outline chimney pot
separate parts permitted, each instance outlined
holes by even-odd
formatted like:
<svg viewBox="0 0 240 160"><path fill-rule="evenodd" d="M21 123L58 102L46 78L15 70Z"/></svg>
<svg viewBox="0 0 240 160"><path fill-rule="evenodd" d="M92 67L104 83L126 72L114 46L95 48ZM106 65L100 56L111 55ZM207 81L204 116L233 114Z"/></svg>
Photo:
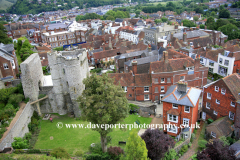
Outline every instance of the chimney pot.
<svg viewBox="0 0 240 160"><path fill-rule="evenodd" d="M185 82L179 81L177 84L177 91L179 92L186 93L187 91L187 86L188 86L187 82Z"/></svg>
<svg viewBox="0 0 240 160"><path fill-rule="evenodd" d="M132 63L132 68L134 76L136 73L137 75L137 61L133 60Z"/></svg>

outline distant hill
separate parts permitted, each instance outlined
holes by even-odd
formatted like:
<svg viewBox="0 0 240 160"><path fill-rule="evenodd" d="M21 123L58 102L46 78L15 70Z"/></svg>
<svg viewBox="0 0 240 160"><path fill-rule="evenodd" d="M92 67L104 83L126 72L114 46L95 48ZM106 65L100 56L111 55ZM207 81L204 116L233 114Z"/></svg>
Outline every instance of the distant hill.
<svg viewBox="0 0 240 160"><path fill-rule="evenodd" d="M17 0L0 0L0 10L5 10L6 12L6 9L12 6Z"/></svg>
<svg viewBox="0 0 240 160"><path fill-rule="evenodd" d="M16 3L9 8L7 10L8 13L17 14L37 14L43 12L50 11L65 10L63 9L67 10L77 6L81 9L82 9L84 5L86 8L91 7L96 7L106 5L110 5L123 3L122 0L17 0ZM8 0L11 1L15 1L13 0ZM59 8L58 5L61 5ZM3 1L5 0L1 0Z"/></svg>

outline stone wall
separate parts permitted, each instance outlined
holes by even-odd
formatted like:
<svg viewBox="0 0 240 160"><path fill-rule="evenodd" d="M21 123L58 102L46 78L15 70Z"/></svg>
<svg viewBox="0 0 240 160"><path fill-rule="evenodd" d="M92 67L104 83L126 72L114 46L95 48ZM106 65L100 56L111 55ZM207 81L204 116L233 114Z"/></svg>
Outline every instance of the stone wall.
<svg viewBox="0 0 240 160"><path fill-rule="evenodd" d="M25 97L27 98L28 97L33 101L38 99L39 93L39 86L43 83L44 77L43 75L41 63L38 53L34 53L29 57L20 65L21 69L22 75L21 79Z"/></svg>
<svg viewBox="0 0 240 160"><path fill-rule="evenodd" d="M12 81L12 85L15 87L19 84L21 83L21 79L15 79Z"/></svg>
<svg viewBox="0 0 240 160"><path fill-rule="evenodd" d="M189 143L191 138L190 137L183 142L183 143L176 147L174 147L174 150L178 153L184 145L188 144Z"/></svg>
<svg viewBox="0 0 240 160"><path fill-rule="evenodd" d="M29 102L28 102L22 112L18 119L7 135L0 143L0 150L2 150L7 147L11 147L11 143L15 140L12 138L17 137L22 137L27 133L29 132L28 125L31 121L31 118L33 114L34 109L33 108L30 104Z"/></svg>

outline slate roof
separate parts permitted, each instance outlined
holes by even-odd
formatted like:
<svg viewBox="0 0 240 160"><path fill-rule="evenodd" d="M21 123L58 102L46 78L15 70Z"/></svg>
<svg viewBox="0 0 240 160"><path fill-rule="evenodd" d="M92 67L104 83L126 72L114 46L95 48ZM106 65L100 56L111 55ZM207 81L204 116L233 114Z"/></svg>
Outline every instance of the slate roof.
<svg viewBox="0 0 240 160"><path fill-rule="evenodd" d="M12 51L14 50L14 44L5 44L1 43L0 46L0 47L6 51L10 54L12 55Z"/></svg>
<svg viewBox="0 0 240 160"><path fill-rule="evenodd" d="M226 136L230 134L231 132L232 134L233 128L230 126L232 125L232 121L228 118L228 116L224 117L222 117L216 120L207 126L208 127L210 127L215 126L221 134L221 136Z"/></svg>
<svg viewBox="0 0 240 160"><path fill-rule="evenodd" d="M48 30L52 30L62 28L67 28L67 25L64 23L53 23L55 24L50 24L44 25L45 29L47 25L48 26Z"/></svg>
<svg viewBox="0 0 240 160"><path fill-rule="evenodd" d="M117 23L123 22L123 19L117 18L116 17L115 22L119 22Z"/></svg>
<svg viewBox="0 0 240 160"><path fill-rule="evenodd" d="M154 56L145 57L136 59L130 60L124 63L124 64L128 66L132 66L132 61L137 61L137 65L145 64L148 63L158 61L158 55L154 55ZM160 55L159 58L161 58Z"/></svg>
<svg viewBox="0 0 240 160"><path fill-rule="evenodd" d="M175 85L171 85L165 94L162 100L164 102L172 103L182 105L193 107L195 107L197 103L201 93L201 90L193 87L188 87L187 91L186 93L182 93L177 91L177 86Z"/></svg>
<svg viewBox="0 0 240 160"><path fill-rule="evenodd" d="M209 34L203 31L199 30L195 30L186 32L187 34L187 39L198 37L209 36ZM179 39L179 40L183 39L183 33L177 33L173 34L173 37L175 37Z"/></svg>
<svg viewBox="0 0 240 160"><path fill-rule="evenodd" d="M238 155L237 158L240 158L240 153L239 155L240 149L240 140L239 140L230 146L228 147L230 148L234 150L235 150L235 155Z"/></svg>
<svg viewBox="0 0 240 160"><path fill-rule="evenodd" d="M144 52L145 51L147 50L140 50L142 51L138 51L129 53L121 54L121 57L120 55L119 59L123 59L136 56L142 55Z"/></svg>
<svg viewBox="0 0 240 160"><path fill-rule="evenodd" d="M96 49L88 52L91 57L95 52L100 52L104 50L101 48L100 49Z"/></svg>
<svg viewBox="0 0 240 160"><path fill-rule="evenodd" d="M235 97L236 101L240 100L240 93L239 95L240 91L240 75L239 75L236 73L230 75L226 77L225 77L222 79L225 83L233 95Z"/></svg>

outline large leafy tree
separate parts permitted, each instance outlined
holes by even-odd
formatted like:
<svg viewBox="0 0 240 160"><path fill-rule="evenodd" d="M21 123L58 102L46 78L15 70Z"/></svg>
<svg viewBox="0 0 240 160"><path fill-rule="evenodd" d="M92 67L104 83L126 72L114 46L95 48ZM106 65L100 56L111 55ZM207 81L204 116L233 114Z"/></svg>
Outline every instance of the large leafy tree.
<svg viewBox="0 0 240 160"><path fill-rule="evenodd" d="M231 149L230 149L228 145L224 145L224 143L220 140L216 139L218 140L213 140L213 141L206 144L206 149L205 149L202 151L197 153L197 159L200 160L231 160L235 160L235 156L234 155L235 151Z"/></svg>
<svg viewBox="0 0 240 160"><path fill-rule="evenodd" d="M223 32L223 34L228 35L228 40L236 39L240 37L240 30L237 28L238 27L232 24L228 24L226 25L225 25L221 27L218 28L219 31Z"/></svg>
<svg viewBox="0 0 240 160"><path fill-rule="evenodd" d="M195 23L189 20L186 19L181 21L183 24L183 26L190 27L196 27L196 24L193 24Z"/></svg>
<svg viewBox="0 0 240 160"><path fill-rule="evenodd" d="M77 99L80 104L80 108L82 112L82 117L93 124L105 125L115 125L126 117L128 113L129 108L128 107L128 102L126 98L126 93L122 89L120 85L114 85L113 80L106 74L99 76L94 73L93 75L83 80L83 82L86 88L83 92L83 94ZM100 133L101 139L102 151L105 152L107 151L107 136L112 130L112 128L97 127L92 129Z"/></svg>
<svg viewBox="0 0 240 160"><path fill-rule="evenodd" d="M216 23L213 17L210 16L207 20L205 25L207 25L207 28L211 30L214 30L215 28L215 24L216 26L215 22Z"/></svg>
<svg viewBox="0 0 240 160"><path fill-rule="evenodd" d="M7 31L6 28L2 25L4 24L0 24L0 43L2 43L7 44L12 43L12 39L10 37L9 39L7 35Z"/></svg>
<svg viewBox="0 0 240 160"><path fill-rule="evenodd" d="M219 11L219 18L230 18L230 13L227 9L223 9Z"/></svg>
<svg viewBox="0 0 240 160"><path fill-rule="evenodd" d="M215 28L216 27L215 29L217 30L218 28L230 23L228 20L224 19L218 19L216 22Z"/></svg>
<svg viewBox="0 0 240 160"><path fill-rule="evenodd" d="M136 130L134 130L130 132L130 135L127 142L125 149L125 156L123 156L122 155L121 160L148 160L147 155L148 151L146 147L146 145L143 139L141 139L140 135L139 137Z"/></svg>
<svg viewBox="0 0 240 160"><path fill-rule="evenodd" d="M148 149L148 157L151 159L159 159L163 158L165 153L167 152L170 147L174 147L174 142L173 138L170 137L166 134L165 134L161 131L157 129L153 130L149 129L148 130L147 129L141 137L145 141L147 149Z"/></svg>

